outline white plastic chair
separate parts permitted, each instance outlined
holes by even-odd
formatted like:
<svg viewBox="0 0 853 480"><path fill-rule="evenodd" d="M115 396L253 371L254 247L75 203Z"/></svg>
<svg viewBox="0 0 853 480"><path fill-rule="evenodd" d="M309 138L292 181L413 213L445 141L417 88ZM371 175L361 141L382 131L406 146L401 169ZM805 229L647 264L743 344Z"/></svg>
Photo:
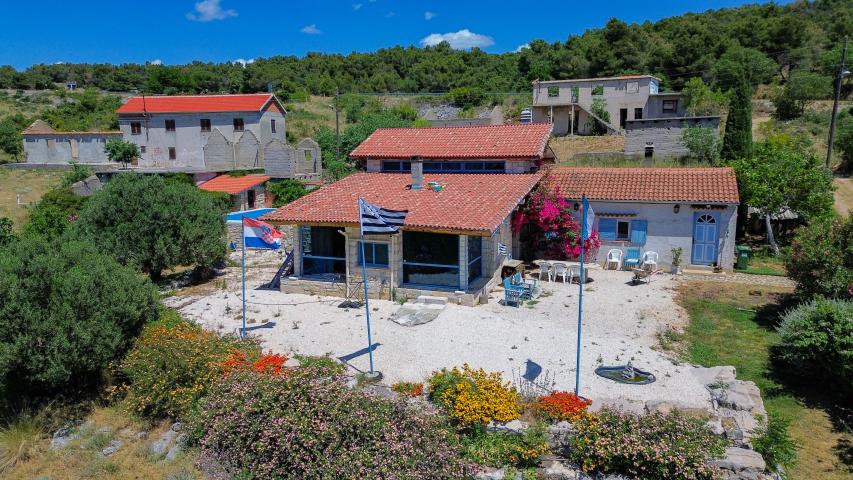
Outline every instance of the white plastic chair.
<svg viewBox="0 0 853 480"><path fill-rule="evenodd" d="M539 279L542 279L543 274L547 276L548 281L551 281L553 270L551 262L543 261L538 262L539 270Z"/></svg>
<svg viewBox="0 0 853 480"><path fill-rule="evenodd" d="M555 281L558 277L562 277L563 284L568 276L568 283L572 283L572 273L567 264L561 263L554 263L553 265L554 277Z"/></svg>
<svg viewBox="0 0 853 480"><path fill-rule="evenodd" d="M647 269L653 271L657 270L658 264L658 253L652 251L648 251L643 254L641 266L642 269Z"/></svg>
<svg viewBox="0 0 853 480"><path fill-rule="evenodd" d="M607 258L604 265L605 270L609 269L610 265L613 264L615 265L617 270L620 270L622 266L622 259L623 253L621 249L610 249L607 254Z"/></svg>

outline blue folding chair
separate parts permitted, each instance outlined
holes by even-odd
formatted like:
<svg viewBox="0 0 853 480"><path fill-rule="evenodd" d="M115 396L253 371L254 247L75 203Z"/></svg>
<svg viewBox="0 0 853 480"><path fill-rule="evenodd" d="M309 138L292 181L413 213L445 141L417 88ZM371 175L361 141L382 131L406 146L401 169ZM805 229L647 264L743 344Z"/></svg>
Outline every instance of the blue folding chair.
<svg viewBox="0 0 853 480"><path fill-rule="evenodd" d="M626 255L623 261L623 265L624 269L629 270L633 268L639 267L641 260L641 255L640 248L632 247L627 249Z"/></svg>
<svg viewBox="0 0 853 480"><path fill-rule="evenodd" d="M523 296L525 294L523 286L512 284L512 277L507 277L503 280L503 284L505 291L505 305L509 305L512 304L517 307L521 306Z"/></svg>

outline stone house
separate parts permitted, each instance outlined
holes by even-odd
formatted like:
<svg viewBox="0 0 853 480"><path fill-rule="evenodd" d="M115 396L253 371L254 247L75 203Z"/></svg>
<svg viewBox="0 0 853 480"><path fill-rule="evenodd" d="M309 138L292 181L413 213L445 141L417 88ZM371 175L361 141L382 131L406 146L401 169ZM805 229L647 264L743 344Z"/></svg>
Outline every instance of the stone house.
<svg viewBox="0 0 853 480"><path fill-rule="evenodd" d="M449 297L466 304L477 304L500 279L500 272L505 256L499 253L499 244L506 245L510 253L517 240L510 227L510 216L541 178L541 173L507 174L435 173L421 174L422 166L415 160L411 173L358 173L321 188L261 218L272 225L295 225L294 254L294 276L281 284L284 292L344 294L348 289L357 288L362 276L358 203L359 197L383 208L409 210L401 233L392 235L366 235L365 240L365 257L373 295L389 298L392 288L398 295L410 297L425 294Z"/></svg>
<svg viewBox="0 0 853 480"><path fill-rule="evenodd" d="M575 79L533 82L532 121L553 123L553 135L590 135L596 122L611 134L626 134L625 153L649 156L681 156L687 152L680 141L684 125L696 125L717 129L719 125L719 117L693 117L687 114L681 92L660 92L660 79L650 75L627 75L623 76L583 79ZM595 101L603 102L610 120L601 119L592 113Z"/></svg>
<svg viewBox="0 0 853 480"><path fill-rule="evenodd" d="M273 141L285 143L285 108L273 94L263 94L171 96L139 96L131 98L117 110L120 129L125 139L138 145L140 152L137 166L169 169L190 172L223 172L238 169L263 169L265 148Z"/></svg>
<svg viewBox="0 0 853 480"><path fill-rule="evenodd" d="M84 164L108 164L109 160L104 149L107 142L112 139L122 139L121 131L56 131L45 122L41 120L37 120L22 132L24 157L27 163L55 164L69 164L73 162Z"/></svg>
<svg viewBox="0 0 853 480"><path fill-rule="evenodd" d="M227 174L218 176L199 185L200 190L225 193L231 196L233 204L233 210L239 211L250 210L257 208L270 206L271 202L267 195L265 186L270 177L263 175L249 175L238 177L233 177Z"/></svg>
<svg viewBox="0 0 853 480"><path fill-rule="evenodd" d="M659 253L659 265L667 269L672 263L672 248L682 248L681 266L697 269L709 269L716 265L729 271L733 268L735 257L735 229L739 197L735 173L730 167L708 168L613 168L591 167L554 167L548 173L550 188L557 188L566 199L578 207L583 194L587 196L596 218L593 228L597 229L602 242L596 259L603 263L609 249L621 249L625 255L630 247L640 248L641 252L652 251Z"/></svg>
<svg viewBox="0 0 853 480"><path fill-rule="evenodd" d="M554 155L548 144L552 125L545 123L525 124L426 128L386 128L377 130L351 152L350 157L363 165L368 172L410 172L413 159L422 161L424 173L527 173L537 171L542 165L554 163Z"/></svg>

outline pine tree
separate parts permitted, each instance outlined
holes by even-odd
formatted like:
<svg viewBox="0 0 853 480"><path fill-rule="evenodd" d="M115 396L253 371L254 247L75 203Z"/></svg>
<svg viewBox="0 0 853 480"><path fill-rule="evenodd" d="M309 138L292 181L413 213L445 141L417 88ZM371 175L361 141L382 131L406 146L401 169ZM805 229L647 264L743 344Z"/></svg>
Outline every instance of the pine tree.
<svg viewBox="0 0 853 480"><path fill-rule="evenodd" d="M751 103L752 87L746 78L741 78L733 88L722 146L721 157L726 160L734 160L749 157L752 145L752 107Z"/></svg>

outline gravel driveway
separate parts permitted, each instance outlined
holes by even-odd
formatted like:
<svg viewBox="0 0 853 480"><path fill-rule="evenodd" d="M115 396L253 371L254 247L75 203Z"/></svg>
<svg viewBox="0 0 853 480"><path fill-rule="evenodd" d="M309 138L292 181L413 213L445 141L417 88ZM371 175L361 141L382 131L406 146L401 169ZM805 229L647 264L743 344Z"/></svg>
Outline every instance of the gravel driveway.
<svg viewBox="0 0 853 480"><path fill-rule="evenodd" d="M384 375L388 383L400 381L423 381L432 371L465 363L491 371L501 371L507 379L523 376L553 379L556 389L571 390L575 383L578 285L543 282L543 295L534 303L518 308L501 305L502 291L494 291L488 304L475 307L450 305L431 323L405 328L389 320L399 305L389 301L371 301L375 365ZM584 293L584 312L581 367L581 394L600 402L605 399L635 402L657 399L704 407L709 403L708 391L692 376L690 366L680 365L667 354L655 350L657 332L668 326L680 326L686 322L686 315L674 301L673 279L669 274L658 274L650 285L630 285L631 272L595 270L589 274L592 279ZM263 340L264 348L283 353L290 352L319 355L328 353L343 359L356 370L367 371L368 361L364 309L337 309L340 299L250 289L248 313L252 333ZM231 276L226 289L189 297L174 297L167 300L187 317L212 330L233 332L240 327L240 283ZM621 364L631 360L636 367L653 372L658 381L646 386L624 385L593 375L595 366ZM263 278L250 278L249 287L258 286Z"/></svg>

